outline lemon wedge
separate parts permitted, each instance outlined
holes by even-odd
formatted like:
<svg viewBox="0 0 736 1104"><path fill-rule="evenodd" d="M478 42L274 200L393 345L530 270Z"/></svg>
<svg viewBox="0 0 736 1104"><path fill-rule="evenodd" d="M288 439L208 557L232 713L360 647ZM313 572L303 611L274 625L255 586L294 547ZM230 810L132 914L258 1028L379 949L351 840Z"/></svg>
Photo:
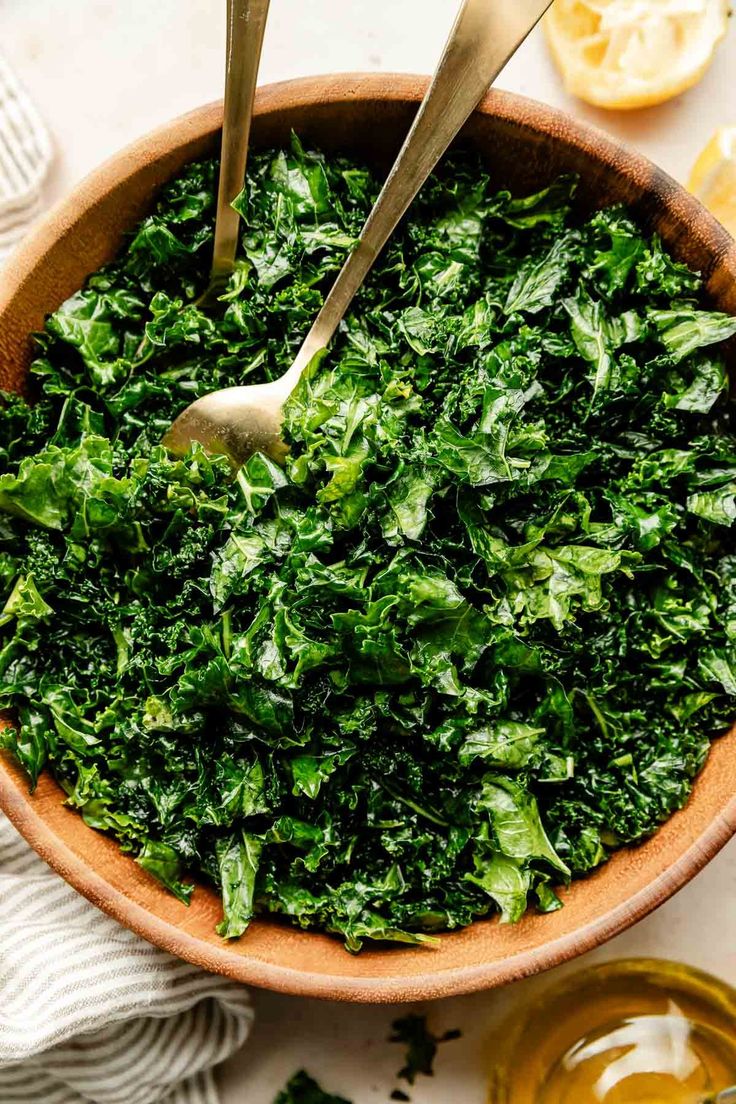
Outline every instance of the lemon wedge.
<svg viewBox="0 0 736 1104"><path fill-rule="evenodd" d="M569 91L591 104L612 109L632 109L658 104L686 90L698 82L712 60L715 48L726 32L729 6L727 0L556 0L545 19L545 26L550 49Z"/></svg>
<svg viewBox="0 0 736 1104"><path fill-rule="evenodd" d="M689 190L701 201L732 235L736 237L736 126L720 127L702 151L694 164L688 183Z"/></svg>

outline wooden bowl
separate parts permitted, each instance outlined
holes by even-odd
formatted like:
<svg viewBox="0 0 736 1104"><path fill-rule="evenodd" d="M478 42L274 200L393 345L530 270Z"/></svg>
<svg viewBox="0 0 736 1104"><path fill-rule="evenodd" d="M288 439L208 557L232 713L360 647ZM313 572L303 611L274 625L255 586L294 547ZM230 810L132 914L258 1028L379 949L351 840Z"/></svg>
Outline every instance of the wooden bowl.
<svg viewBox="0 0 736 1104"><path fill-rule="evenodd" d="M0 805L37 852L91 902L152 942L187 960L241 981L290 993L357 1001L399 1001L441 997L498 985L550 967L596 946L640 919L686 883L736 832L736 729L715 743L689 803L643 845L618 852L605 866L564 893L565 908L551 916L528 915L514 927L488 920L442 937L438 949L366 949L357 958L346 953L338 939L304 932L267 920L257 920L242 940L227 944L214 933L221 902L212 890L199 887L189 908L179 903L108 838L85 826L79 815L63 805L63 792L46 773L32 796L25 777L7 755L0 763ZM540 104L495 91L486 98L465 129L464 137L483 153L496 184L521 193L536 190L564 171L580 173L580 202L587 208L618 202L628 203L644 227L659 233L675 256L703 272L712 306L736 314L736 245L694 199L661 171L606 136ZM97 268L116 254L126 231L147 211L158 188L188 161L216 151L222 106L217 103L194 111L132 145L94 172L42 223L5 270L0 291L0 387L22 390L31 352L30 333ZM302 80L264 87L258 94L253 139L260 146L286 142L293 127L303 139L324 149L352 153L382 167L393 158L426 87L424 78L349 75Z"/></svg>

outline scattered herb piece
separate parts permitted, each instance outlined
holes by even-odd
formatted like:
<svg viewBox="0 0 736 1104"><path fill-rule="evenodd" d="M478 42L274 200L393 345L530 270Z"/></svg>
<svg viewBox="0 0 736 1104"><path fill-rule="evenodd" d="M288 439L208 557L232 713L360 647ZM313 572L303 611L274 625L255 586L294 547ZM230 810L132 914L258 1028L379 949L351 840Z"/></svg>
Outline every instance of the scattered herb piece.
<svg viewBox="0 0 736 1104"><path fill-rule="evenodd" d="M16 720L2 736L32 780L49 768L88 824L107 832L185 903L196 875L219 887L224 899L223 938L237 938L256 912L339 934L352 952L369 939L421 943L494 912L512 922L529 907L560 908L554 886L601 864L615 847L644 838L686 801L713 739L729 726L736 710L736 436L722 341L736 333L736 319L706 309L700 278L675 261L620 208L581 215L569 179L526 198L501 192L473 157L452 157L428 183L359 295L329 354L289 400L285 429L292 451L284 471L257 455L231 480L227 464L196 449L182 461L168 456L159 441L174 416L198 394L280 374L289 363L370 207L378 182L357 163L304 151L295 139L291 149L254 155L239 206L244 218L240 260L217 311L204 314L194 304L207 279L214 211L215 162L194 163L169 184L119 256L49 318L32 368L37 402L6 395L0 411L0 703Z"/></svg>
<svg viewBox="0 0 736 1104"><path fill-rule="evenodd" d="M405 1064L396 1075L413 1085L418 1074L434 1076L433 1064L439 1044L457 1039L462 1035L458 1029L449 1030L438 1037L428 1029L426 1016L411 1014L395 1021L392 1025L392 1034L389 1038L389 1042L405 1044L406 1048Z"/></svg>
<svg viewBox="0 0 736 1104"><path fill-rule="evenodd" d="M327 1093L321 1087L306 1071L302 1070L295 1074L288 1083L285 1089L281 1091L275 1099L274 1104L350 1104L350 1102L339 1096Z"/></svg>

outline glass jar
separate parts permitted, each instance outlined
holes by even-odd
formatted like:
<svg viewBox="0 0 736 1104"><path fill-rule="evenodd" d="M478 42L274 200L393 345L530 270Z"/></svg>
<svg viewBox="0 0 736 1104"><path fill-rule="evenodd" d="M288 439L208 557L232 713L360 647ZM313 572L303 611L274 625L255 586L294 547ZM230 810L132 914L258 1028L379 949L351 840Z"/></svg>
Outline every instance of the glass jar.
<svg viewBox="0 0 736 1104"><path fill-rule="evenodd" d="M736 1082L736 991L718 979L688 966L659 960L635 959L601 964L567 977L532 1003L514 1012L493 1041L495 1062L490 1091L490 1104L700 1104Z"/></svg>

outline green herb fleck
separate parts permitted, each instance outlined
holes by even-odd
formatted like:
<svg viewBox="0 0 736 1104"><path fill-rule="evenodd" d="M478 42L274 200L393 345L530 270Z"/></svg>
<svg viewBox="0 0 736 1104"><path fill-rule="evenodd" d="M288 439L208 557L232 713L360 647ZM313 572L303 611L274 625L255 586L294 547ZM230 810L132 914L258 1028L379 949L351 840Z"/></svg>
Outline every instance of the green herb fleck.
<svg viewBox="0 0 736 1104"><path fill-rule="evenodd" d="M394 1021L389 1041L406 1045L405 1063L396 1076L414 1085L417 1075L434 1076L433 1064L439 1044L457 1039L461 1036L461 1032L455 1028L437 1036L428 1029L426 1016L411 1014Z"/></svg>
<svg viewBox="0 0 736 1104"><path fill-rule="evenodd" d="M280 1092L274 1100L274 1104L350 1104L350 1102L339 1096L327 1093L321 1087L306 1071L302 1070L295 1074L290 1080L284 1090Z"/></svg>

